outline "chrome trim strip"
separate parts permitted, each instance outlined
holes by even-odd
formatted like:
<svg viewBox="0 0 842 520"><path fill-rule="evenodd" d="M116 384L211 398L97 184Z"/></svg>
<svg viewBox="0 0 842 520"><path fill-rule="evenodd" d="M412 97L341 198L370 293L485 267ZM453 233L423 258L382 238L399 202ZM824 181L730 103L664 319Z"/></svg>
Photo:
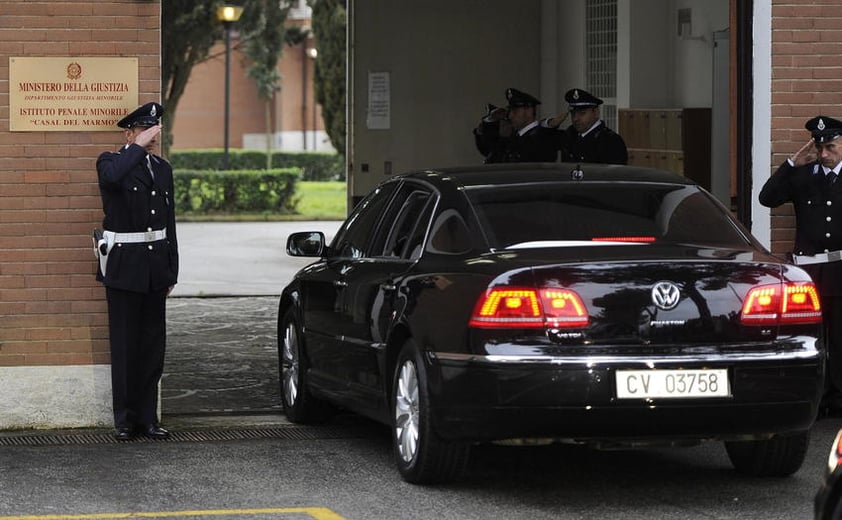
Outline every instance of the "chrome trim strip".
<svg viewBox="0 0 842 520"><path fill-rule="evenodd" d="M763 361L804 360L817 359L821 357L821 352L813 350L807 351L760 353L733 353L702 355L672 356L549 356L484 355L442 352L429 352L431 358L436 361L498 365L527 364L562 365L575 365L589 368L601 365L627 364L638 364L651 367L658 365L682 363L729 363L743 361Z"/></svg>

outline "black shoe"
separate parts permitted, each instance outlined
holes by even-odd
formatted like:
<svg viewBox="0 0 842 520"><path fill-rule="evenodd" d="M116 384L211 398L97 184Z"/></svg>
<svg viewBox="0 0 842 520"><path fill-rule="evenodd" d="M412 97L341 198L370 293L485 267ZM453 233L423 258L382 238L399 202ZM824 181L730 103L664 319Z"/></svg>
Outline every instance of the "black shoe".
<svg viewBox="0 0 842 520"><path fill-rule="evenodd" d="M148 438L153 439L168 439L170 435L169 431L156 424L151 424L146 427L143 431L143 435Z"/></svg>
<svg viewBox="0 0 842 520"><path fill-rule="evenodd" d="M114 434L114 438L119 441L127 441L133 439L133 432L131 428L125 427L120 427L116 429Z"/></svg>

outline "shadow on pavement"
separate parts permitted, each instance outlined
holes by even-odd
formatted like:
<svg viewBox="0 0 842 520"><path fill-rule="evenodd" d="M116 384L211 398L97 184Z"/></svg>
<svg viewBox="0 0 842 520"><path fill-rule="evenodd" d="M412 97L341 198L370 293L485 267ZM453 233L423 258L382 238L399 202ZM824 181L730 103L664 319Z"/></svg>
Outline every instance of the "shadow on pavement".
<svg viewBox="0 0 842 520"><path fill-rule="evenodd" d="M286 421L280 401L276 339L278 296L297 271L313 259L289 257L285 252L286 239L291 232L320 229L330 239L342 223L338 222L179 222L180 281L167 303L168 342L161 388L162 416L165 425L223 423L236 426L248 422L266 424Z"/></svg>
<svg viewBox="0 0 842 520"><path fill-rule="evenodd" d="M168 344L161 389L162 413L165 422L170 416L242 414L282 414L279 391L276 328L278 297L175 298L169 298L167 308Z"/></svg>

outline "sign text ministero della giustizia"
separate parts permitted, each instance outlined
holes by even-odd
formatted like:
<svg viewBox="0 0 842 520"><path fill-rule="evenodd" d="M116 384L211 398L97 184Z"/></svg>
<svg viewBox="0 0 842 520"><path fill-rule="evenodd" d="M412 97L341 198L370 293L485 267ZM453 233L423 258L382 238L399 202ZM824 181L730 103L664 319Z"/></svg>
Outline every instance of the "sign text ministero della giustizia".
<svg viewBox="0 0 842 520"><path fill-rule="evenodd" d="M117 122L138 105L138 58L96 57L9 57L10 131L114 131Z"/></svg>

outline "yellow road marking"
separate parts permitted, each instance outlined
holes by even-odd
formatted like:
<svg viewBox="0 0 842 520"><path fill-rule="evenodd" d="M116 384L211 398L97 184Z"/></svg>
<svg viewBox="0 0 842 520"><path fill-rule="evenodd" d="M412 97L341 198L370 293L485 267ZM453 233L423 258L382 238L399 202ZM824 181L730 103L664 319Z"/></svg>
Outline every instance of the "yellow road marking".
<svg viewBox="0 0 842 520"><path fill-rule="evenodd" d="M0 516L0 520L94 520L140 518L155 518L186 517L212 515L251 515L274 514L306 514L314 520L345 520L344 518L329 509L320 507L295 507L291 508L240 509L199 510L146 512L112 513L83 514L47 515Z"/></svg>

